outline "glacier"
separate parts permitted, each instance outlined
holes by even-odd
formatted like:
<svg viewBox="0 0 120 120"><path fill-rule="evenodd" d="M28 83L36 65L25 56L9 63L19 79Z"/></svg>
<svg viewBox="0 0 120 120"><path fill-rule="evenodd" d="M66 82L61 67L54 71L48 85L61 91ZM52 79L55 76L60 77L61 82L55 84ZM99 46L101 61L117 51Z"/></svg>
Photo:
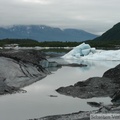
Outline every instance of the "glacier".
<svg viewBox="0 0 120 120"><path fill-rule="evenodd" d="M95 48L91 48L89 44L87 44L83 43L79 45L74 48L69 52L63 56L61 57L64 59L75 59L90 60L106 60L110 61L109 60L111 61L116 60L120 60L120 50L98 50Z"/></svg>

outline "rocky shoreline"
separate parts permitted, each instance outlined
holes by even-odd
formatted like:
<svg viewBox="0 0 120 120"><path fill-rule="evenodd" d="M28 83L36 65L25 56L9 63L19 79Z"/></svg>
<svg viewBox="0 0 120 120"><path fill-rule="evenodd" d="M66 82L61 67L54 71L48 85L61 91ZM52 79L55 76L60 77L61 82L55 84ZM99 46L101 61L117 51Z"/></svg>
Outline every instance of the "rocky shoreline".
<svg viewBox="0 0 120 120"><path fill-rule="evenodd" d="M24 91L20 89L22 88L40 80L47 76L47 75L52 73L50 72L56 70L64 66L61 64L59 64L55 62L54 61L50 62L45 58L49 56L48 55L44 53L37 50L1 50L0 53L0 76L0 95L9 94L11 94L18 91ZM77 67L83 67L84 65L75 64L70 64L66 66ZM50 54L49 55L50 57Z"/></svg>
<svg viewBox="0 0 120 120"><path fill-rule="evenodd" d="M97 110L89 111L81 111L74 113L62 115L57 115L49 116L40 118L28 119L31 120L90 120L90 115L92 114L96 115L94 114L120 114L120 106L110 105L107 105L103 106Z"/></svg>
<svg viewBox="0 0 120 120"><path fill-rule="evenodd" d="M115 92L119 90L120 86L120 65L118 65L114 68L110 69L104 73L102 77L94 77L87 79L88 80L78 82L73 85L72 85L65 87L61 87L56 90L58 93L74 97L82 98L86 99L94 97L111 97Z"/></svg>
<svg viewBox="0 0 120 120"><path fill-rule="evenodd" d="M61 87L56 90L57 92L61 94L70 96L75 97L81 98L82 99L86 99L96 97L110 97L112 103L107 105L104 105L104 102L103 104L94 102L89 102L87 103L91 106L98 107L98 109L97 110L89 111L82 111L74 113L62 115L56 115L39 118L31 119L29 120L90 120L90 114L99 114L97 113L104 114L102 113L109 114L109 113L112 114L116 113L120 114L120 64L115 67L108 70L104 73L102 77L96 77L90 78L85 81L81 81L69 86L65 87Z"/></svg>
<svg viewBox="0 0 120 120"><path fill-rule="evenodd" d="M45 55L39 51L31 50L3 50L1 51L0 52L0 76L0 95L9 94L11 94L16 92L25 91L20 88L22 88L31 84L39 80L40 80L45 77L49 74L52 73L40 65L40 61L46 61L46 63L49 63L45 57Z"/></svg>

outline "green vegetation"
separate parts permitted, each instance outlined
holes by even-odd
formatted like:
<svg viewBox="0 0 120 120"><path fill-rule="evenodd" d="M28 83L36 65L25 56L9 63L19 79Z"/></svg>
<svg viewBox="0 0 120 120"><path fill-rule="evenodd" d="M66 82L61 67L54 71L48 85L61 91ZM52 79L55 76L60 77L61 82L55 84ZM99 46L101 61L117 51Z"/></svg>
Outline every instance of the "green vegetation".
<svg viewBox="0 0 120 120"><path fill-rule="evenodd" d="M39 42L34 40L28 39L2 39L4 40L0 40L0 46L2 47L8 44L19 44L19 46L24 47L31 47L32 46L33 47L39 44Z"/></svg>
<svg viewBox="0 0 120 120"><path fill-rule="evenodd" d="M83 42L67 42L53 41L49 42L47 41L43 42L39 42L34 40L28 39L3 39L5 40L0 40L0 46L2 47L8 44L17 44L21 47L33 47L37 46L44 47L74 47L82 43ZM91 47L99 48L97 47L104 48L114 48L118 46L120 46L120 40L113 40L115 41L111 40L110 41L108 40L87 40L89 41L85 41L85 43L90 44ZM62 49L61 50L62 52Z"/></svg>
<svg viewBox="0 0 120 120"><path fill-rule="evenodd" d="M81 43L83 42L67 42L53 41L49 42L45 41L46 42L41 42L40 41L39 46L44 47L74 47L80 44Z"/></svg>
<svg viewBox="0 0 120 120"><path fill-rule="evenodd" d="M101 40L88 40L90 41L86 41L84 42L90 44L91 47L97 47L95 48L99 47L110 48L115 48L116 46L120 46L120 41L116 40L112 41L106 40L107 41Z"/></svg>
<svg viewBox="0 0 120 120"><path fill-rule="evenodd" d="M2 39L4 40L0 40L0 46L2 47L8 44L19 44L20 47L33 47L37 46L44 47L73 47L78 45L82 42L66 42L54 41L48 42L50 41L41 42L35 41L37 40L25 39Z"/></svg>

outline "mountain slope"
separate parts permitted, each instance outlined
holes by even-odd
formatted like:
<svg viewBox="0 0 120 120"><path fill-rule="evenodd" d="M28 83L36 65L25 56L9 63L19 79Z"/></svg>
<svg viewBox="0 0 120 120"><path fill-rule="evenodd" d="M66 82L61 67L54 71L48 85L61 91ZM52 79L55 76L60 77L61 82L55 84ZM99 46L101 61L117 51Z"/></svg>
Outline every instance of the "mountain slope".
<svg viewBox="0 0 120 120"><path fill-rule="evenodd" d="M98 36L84 31L83 30L71 29L66 29L62 30L59 28L55 28L47 26L41 25L16 25L18 26L6 27L7 28L0 27L0 39L11 38L16 38L21 39L25 38L32 39L40 41L80 41L78 42L83 41L96 38Z"/></svg>
<svg viewBox="0 0 120 120"><path fill-rule="evenodd" d="M100 40L109 41L113 41L120 40L120 22L115 25L110 29L104 33L99 37L98 37L93 40Z"/></svg>

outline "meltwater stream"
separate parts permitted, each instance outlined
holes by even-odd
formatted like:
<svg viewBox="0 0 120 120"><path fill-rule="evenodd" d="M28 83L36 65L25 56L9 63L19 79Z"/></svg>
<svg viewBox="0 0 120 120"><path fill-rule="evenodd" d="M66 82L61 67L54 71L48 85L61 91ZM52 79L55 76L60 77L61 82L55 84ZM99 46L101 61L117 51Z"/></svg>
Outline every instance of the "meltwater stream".
<svg viewBox="0 0 120 120"><path fill-rule="evenodd" d="M89 106L86 102L91 101L104 102L105 104L109 104L111 99L109 97L103 98L82 99L78 98L74 98L67 96L58 94L55 90L56 89L62 86L65 86L72 85L77 82L80 81L88 79L89 77L102 76L103 73L110 68L115 67L118 63L119 65L119 61L73 61L79 63L81 63L79 62L85 63L89 66L84 68L76 67L62 67L62 68L52 72L52 74L47 76L47 77L31 85L24 88L22 88L28 92L26 93L18 93L10 95L5 95L0 97L0 120L27 120L31 118L39 118L45 116L59 114L65 114L74 112L92 110L96 109ZM64 62L66 62L61 59L52 59L52 61ZM50 97L50 95L54 95L58 97Z"/></svg>

